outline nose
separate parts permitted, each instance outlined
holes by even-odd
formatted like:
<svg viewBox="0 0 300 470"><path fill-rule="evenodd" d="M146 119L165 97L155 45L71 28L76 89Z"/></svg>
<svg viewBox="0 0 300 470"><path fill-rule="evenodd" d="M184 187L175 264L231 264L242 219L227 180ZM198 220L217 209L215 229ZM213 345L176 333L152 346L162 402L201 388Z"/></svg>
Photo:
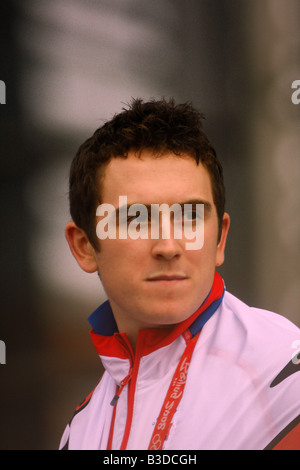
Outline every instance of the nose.
<svg viewBox="0 0 300 470"><path fill-rule="evenodd" d="M163 239L165 238L160 238L153 241L152 249L152 253L153 257L170 261L174 258L179 258L183 251L179 240L172 238Z"/></svg>

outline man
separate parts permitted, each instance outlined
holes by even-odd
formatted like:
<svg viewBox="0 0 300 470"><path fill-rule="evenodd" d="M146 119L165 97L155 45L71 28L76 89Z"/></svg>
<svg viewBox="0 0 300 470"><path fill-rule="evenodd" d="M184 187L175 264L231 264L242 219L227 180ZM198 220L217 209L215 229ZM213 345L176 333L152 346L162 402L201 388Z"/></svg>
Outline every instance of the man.
<svg viewBox="0 0 300 470"><path fill-rule="evenodd" d="M202 116L190 104L176 105L172 100L151 101L133 100L132 104L95 132L79 149L72 163L70 175L70 210L73 220L66 226L66 236L71 250L82 269L89 273L98 272L109 299L90 316L92 339L106 371L92 392L76 410L62 437L60 449L231 449L300 448L299 441L300 376L298 359L300 334L298 328L279 315L249 307L226 291L222 279L215 269L223 263L230 219L225 210L225 195L222 167L202 128ZM202 242L196 239L200 232L204 236Z"/></svg>

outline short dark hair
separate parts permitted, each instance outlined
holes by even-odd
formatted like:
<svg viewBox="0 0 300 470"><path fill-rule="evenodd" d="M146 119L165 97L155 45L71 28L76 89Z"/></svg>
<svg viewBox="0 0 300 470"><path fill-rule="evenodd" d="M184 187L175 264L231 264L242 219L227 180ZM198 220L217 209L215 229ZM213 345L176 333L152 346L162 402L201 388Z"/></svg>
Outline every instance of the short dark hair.
<svg viewBox="0 0 300 470"><path fill-rule="evenodd" d="M225 192L223 174L223 169L214 149L203 130L203 122L204 116L195 109L190 103L176 104L173 99L153 100L146 102L140 99L133 99L129 105L98 129L79 148L71 164L69 184L69 199L71 216L76 225L83 229L93 247L98 250L98 239L96 233L96 208L101 202L101 181L104 175L104 169L111 159L115 157L126 158L130 151L140 152L144 149L150 149L157 156L162 155L167 151L172 152L177 156L187 154L196 160L197 164L202 163L208 171L212 186L212 191L218 217L219 229L219 238L221 233L223 216L225 208Z"/></svg>

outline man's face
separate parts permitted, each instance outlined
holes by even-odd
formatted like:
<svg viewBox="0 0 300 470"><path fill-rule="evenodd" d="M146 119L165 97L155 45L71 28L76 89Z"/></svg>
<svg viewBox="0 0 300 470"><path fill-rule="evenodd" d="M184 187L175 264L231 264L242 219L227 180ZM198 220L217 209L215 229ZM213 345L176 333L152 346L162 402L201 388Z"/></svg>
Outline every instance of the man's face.
<svg viewBox="0 0 300 470"><path fill-rule="evenodd" d="M172 233L168 239L161 238L155 239L133 239L129 237L125 239L111 239L99 240L100 251L94 254L102 282L111 304L120 332L125 332L133 336L138 329L167 326L183 321L196 311L211 289L216 265L222 265L227 232L229 225L229 216L224 214L222 239L218 243L218 222L209 175L206 169L201 163L197 166L196 162L190 157L179 157L166 153L163 157L154 158L150 151L144 151L140 159L130 152L127 159L119 158L112 159L106 168L101 191L102 203L111 204L117 209L119 205L119 196L126 196L128 207L132 204L137 203L146 205L166 203L170 206L175 203L186 203L190 201L199 201L205 204L204 215L204 244L200 250L187 250L184 232L181 239L175 239Z"/></svg>

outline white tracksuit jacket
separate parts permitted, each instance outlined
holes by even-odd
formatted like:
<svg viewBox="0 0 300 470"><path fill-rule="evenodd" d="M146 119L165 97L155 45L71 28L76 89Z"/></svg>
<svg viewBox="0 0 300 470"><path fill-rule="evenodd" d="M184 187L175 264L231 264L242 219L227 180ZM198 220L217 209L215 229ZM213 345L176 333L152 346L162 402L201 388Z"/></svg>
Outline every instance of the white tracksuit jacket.
<svg viewBox="0 0 300 470"><path fill-rule="evenodd" d="M174 416L169 436L164 443L163 450L225 450L300 449L300 330L286 319L272 312L249 307L226 291L218 305L214 307L202 327L192 358L182 399ZM105 331L101 334L90 331L93 341L106 371L93 391L76 410L61 439L60 449L107 449L109 439L113 450L123 449L132 450L147 449L155 424L178 362L186 347L183 331L188 323L166 337L166 330L147 330L139 332L135 356L124 334L108 332L114 322L108 301L94 312L93 317L102 317ZM115 406L110 404L116 392L116 388L126 376L129 381L124 387Z"/></svg>

